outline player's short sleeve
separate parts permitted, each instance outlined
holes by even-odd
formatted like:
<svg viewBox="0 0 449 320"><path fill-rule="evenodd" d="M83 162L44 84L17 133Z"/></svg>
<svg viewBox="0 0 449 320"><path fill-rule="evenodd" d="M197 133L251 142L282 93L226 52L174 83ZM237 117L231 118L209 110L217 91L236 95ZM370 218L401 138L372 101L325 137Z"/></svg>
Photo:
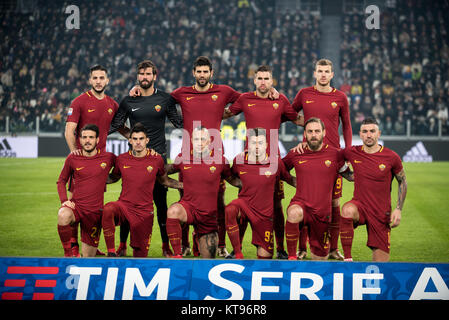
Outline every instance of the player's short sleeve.
<svg viewBox="0 0 449 320"><path fill-rule="evenodd" d="M177 172L179 172L181 170L182 160L182 156L183 155L179 154L178 155L175 159L172 165L173 165L174 170Z"/></svg>
<svg viewBox="0 0 449 320"><path fill-rule="evenodd" d="M157 175L162 176L166 173L165 166L163 158L159 155L156 156L157 160Z"/></svg>
<svg viewBox="0 0 449 320"><path fill-rule="evenodd" d="M227 178L232 176L233 175L231 169L229 162L226 158L223 157L222 159L223 163L222 171L221 175L223 178Z"/></svg>
<svg viewBox="0 0 449 320"><path fill-rule="evenodd" d="M402 162L398 154L392 151L392 171L395 175L399 173L403 168Z"/></svg>
<svg viewBox="0 0 449 320"><path fill-rule="evenodd" d="M297 94L294 99L293 104L292 102L292 107L294 110L298 112L303 109L302 102L302 95L303 89L301 89Z"/></svg>
<svg viewBox="0 0 449 320"><path fill-rule="evenodd" d="M176 89L170 94L173 99L177 102L180 102L181 98L181 89L183 88L178 88Z"/></svg>
<svg viewBox="0 0 449 320"><path fill-rule="evenodd" d="M282 102L283 106L283 116L284 116L289 120L293 121L297 119L297 112L295 111L290 103L287 98L283 95L281 95L280 98Z"/></svg>
<svg viewBox="0 0 449 320"><path fill-rule="evenodd" d="M69 108L67 113L67 117L66 122L71 122L78 123L80 118L81 110L81 95L73 100Z"/></svg>
<svg viewBox="0 0 449 320"><path fill-rule="evenodd" d="M284 164L287 171L290 171L294 166L294 151L290 151L282 160Z"/></svg>
<svg viewBox="0 0 449 320"><path fill-rule="evenodd" d="M229 109L235 116L243 111L244 101L243 102L244 98L245 97L241 96L229 107Z"/></svg>
<svg viewBox="0 0 449 320"><path fill-rule="evenodd" d="M291 176L284 163L282 159L279 158L278 161L278 169L277 173L281 180L288 181L291 177Z"/></svg>

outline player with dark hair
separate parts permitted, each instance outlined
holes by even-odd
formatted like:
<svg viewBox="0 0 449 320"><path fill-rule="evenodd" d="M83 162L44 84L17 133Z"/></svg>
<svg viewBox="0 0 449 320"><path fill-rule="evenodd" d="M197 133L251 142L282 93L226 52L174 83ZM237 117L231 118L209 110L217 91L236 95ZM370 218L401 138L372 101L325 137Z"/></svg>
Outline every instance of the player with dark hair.
<svg viewBox="0 0 449 320"><path fill-rule="evenodd" d="M131 245L134 257L145 257L147 256L151 238L154 216L153 211L153 189L157 179L161 185L174 188L182 188L182 183L167 177L164 166L164 161L160 155L151 155L150 151L147 147L148 143L147 130L142 123L136 123L129 132L130 138L131 150L118 156L113 171L110 175L109 184L122 179L122 190L119 199L116 201L107 203L104 207L102 223L108 256L116 256L115 245L115 225L129 224L131 235Z"/></svg>
<svg viewBox="0 0 449 320"><path fill-rule="evenodd" d="M238 155L233 162L232 173L241 180L242 188L238 195L238 199L234 200L226 206L225 210L226 216L226 227L228 235L234 250L234 257L237 259L243 259L243 255L241 249L241 231L246 228L247 221L250 222L252 229L252 242L257 248L257 255L259 259L270 259L273 254L273 195L275 191L275 184L280 179L287 181L290 185L296 186L296 182L286 170L282 160L278 157L270 158L267 153L267 138L266 129L262 128L248 129L248 151ZM274 160L276 164L270 162Z"/></svg>
<svg viewBox="0 0 449 320"><path fill-rule="evenodd" d="M242 112L244 113L247 129L259 127L265 129L267 133L267 152L270 157L270 162L275 162L274 158L279 157L278 138L278 133L281 123L287 119L299 125L302 124L298 118L297 113L291 106L287 98L281 93L277 99L269 99L268 95L273 85L273 77L271 67L266 65L260 65L256 71L254 77L255 91L245 93L240 96L238 100L229 107L225 109L224 119ZM283 259L287 259L288 257L284 249L284 216L282 206L282 199L284 198L283 183L278 179L274 193L274 228L276 241L277 257Z"/></svg>
<svg viewBox="0 0 449 320"><path fill-rule="evenodd" d="M352 146L352 131L349 113L348 97L341 91L331 86L331 81L334 75L332 62L327 59L319 59L314 66L314 71L315 85L299 90L291 106L297 111L303 111L305 121L313 117L317 117L324 122L326 129L326 134L324 138L324 143L336 148L340 148L340 138L339 133L340 119L342 124L343 139L347 147ZM343 257L338 250L339 224L340 218L340 206L339 199L342 195L342 180L341 176L337 176L332 195L332 219L329 225L330 247L329 258L343 260ZM307 252L299 252L300 258L304 258ZM300 149L306 145L305 139L304 142L297 147ZM305 243L300 246L305 247Z"/></svg>
<svg viewBox="0 0 449 320"><path fill-rule="evenodd" d="M407 191L407 181L400 157L393 151L377 143L381 133L376 119L368 118L362 122L359 134L363 142L362 146L352 146L344 149L344 157L351 162L354 172L354 194L352 200L343 204L340 231L341 241L346 261L352 261L351 251L354 234L354 226L366 225L368 235L367 246L372 249L372 261L389 261L391 228L397 227L400 223L402 211ZM398 182L398 198L395 210L391 211L391 190L393 176Z"/></svg>
<svg viewBox="0 0 449 320"><path fill-rule="evenodd" d="M232 177L229 165L222 154L215 155L216 150L210 150L211 139L208 128L203 127L198 127L193 130L192 135L192 153L187 155L183 154L178 155L173 164L166 165L168 173L180 172L183 176L183 183L184 191L180 201L171 205L168 210L167 215L167 231L174 254L174 258L182 258L182 250L181 243L182 231L180 223L194 225L196 236L195 241L198 241L198 247L200 256L206 258L215 258L218 243L217 204L216 200L218 195L220 180L223 178L235 186L239 186L238 182Z"/></svg>
<svg viewBox="0 0 449 320"><path fill-rule="evenodd" d="M67 157L57 183L58 194L61 202L61 206L58 212L58 231L64 251L64 256L69 257L74 256L72 249L71 242L72 230L71 225L75 223L81 223L81 229L82 253L84 257L91 257L96 255L101 229L101 216L103 208L104 193L106 185L106 181L110 170L114 164L115 159L115 155L97 148L99 141L99 128L93 124L87 124L80 131L79 142L82 148L80 154L72 153ZM66 185L72 175L76 181L73 188L73 196L69 200L67 196Z"/></svg>
<svg viewBox="0 0 449 320"><path fill-rule="evenodd" d="M100 134L97 148L103 152L106 152L106 141L110 124L118 108L117 102L113 99L105 94L105 90L109 82L107 69L103 66L99 65L95 65L90 68L89 77L90 90L85 92L73 100L68 110L64 135L68 146L71 153L78 155L82 155L82 150L79 139L82 128L87 124L94 124L98 126ZM73 226L71 244L72 242L73 252L75 256L79 256L78 233L78 226L76 222ZM76 182L72 177L69 181L69 191L72 192L72 188ZM96 254L104 255L99 250ZM69 198L72 196L69 192Z"/></svg>
<svg viewBox="0 0 449 320"><path fill-rule="evenodd" d="M176 101L167 93L155 87L155 82L157 79L157 67L151 60L144 60L137 65L137 81L140 88L140 96L133 97L129 96L124 97L121 102L118 110L112 121L109 133L119 131L125 138L130 139L130 130L124 125L128 118L132 128L137 122L143 124L146 129L146 134L149 139L149 143L147 147L153 149L162 156L165 164L167 161L167 153L165 133L165 123L167 117L176 128L183 128L182 117L177 113L176 106ZM172 255L169 244L166 229L167 207L167 188L161 184L156 179L153 192L153 197L157 210L157 217L162 240L162 252L165 257ZM120 255L126 255L126 240L129 231L126 225L121 225L120 232L120 244L116 254Z"/></svg>
<svg viewBox="0 0 449 320"><path fill-rule="evenodd" d="M299 231L303 225L307 225L312 260L323 260L327 258L329 252L328 241L328 226L331 220L331 208L332 190L336 178L339 173L351 180L351 174L344 160L342 150L333 147L323 142L326 132L324 122L317 118L311 118L306 121L304 133L307 144L303 155L291 150L283 160L287 169L295 168L297 180L297 187L295 196L293 197L287 210L287 220L285 228L287 247L289 260L296 260Z"/></svg>

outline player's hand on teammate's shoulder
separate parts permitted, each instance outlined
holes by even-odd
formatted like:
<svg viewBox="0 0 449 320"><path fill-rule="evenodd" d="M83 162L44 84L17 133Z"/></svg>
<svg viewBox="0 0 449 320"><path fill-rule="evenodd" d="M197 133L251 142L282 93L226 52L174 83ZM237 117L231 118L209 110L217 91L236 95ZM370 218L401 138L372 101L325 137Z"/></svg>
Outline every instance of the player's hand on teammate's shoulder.
<svg viewBox="0 0 449 320"><path fill-rule="evenodd" d="M133 86L129 92L129 96L134 97L136 97L141 95L140 87L136 85L134 86Z"/></svg>
<svg viewBox="0 0 449 320"><path fill-rule="evenodd" d="M305 150L306 144L308 143L304 142L300 142L297 146L289 150L295 152L296 152L300 154L303 154Z"/></svg>
<svg viewBox="0 0 449 320"><path fill-rule="evenodd" d="M79 156L83 155L82 154L82 149L74 149L76 150L72 150L71 153L71 154Z"/></svg>
<svg viewBox="0 0 449 320"><path fill-rule="evenodd" d="M272 87L269 92L268 97L269 99L274 100L278 99L280 95L280 93L273 87Z"/></svg>

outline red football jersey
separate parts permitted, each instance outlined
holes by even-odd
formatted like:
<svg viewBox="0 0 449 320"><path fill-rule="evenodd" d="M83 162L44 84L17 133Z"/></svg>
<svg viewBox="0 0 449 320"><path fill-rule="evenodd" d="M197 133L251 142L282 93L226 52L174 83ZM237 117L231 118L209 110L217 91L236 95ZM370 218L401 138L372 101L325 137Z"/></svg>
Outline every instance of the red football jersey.
<svg viewBox="0 0 449 320"><path fill-rule="evenodd" d="M133 156L131 151L119 155L116 160L113 172L116 175L121 176L122 182L122 189L119 200L124 202L134 209L143 214L153 212L153 190L157 175L161 176L165 174L164 163L163 158L159 155L151 156L149 149L147 153L144 157L137 157Z"/></svg>
<svg viewBox="0 0 449 320"><path fill-rule="evenodd" d="M287 171L295 168L297 182L296 193L291 201L300 201L304 203L310 213L317 215L318 219L325 222L329 222L331 215L331 207L333 187L339 171L345 164L342 150L333 147L325 144L320 151L313 152L307 146L303 155L291 150L283 159Z"/></svg>
<svg viewBox="0 0 449 320"><path fill-rule="evenodd" d="M207 213L216 212L217 210L217 200L219 189L220 179L231 176L231 172L229 164L223 156L216 162L212 161L195 159L191 155L190 158L183 158L180 153L174 161L174 166L175 170L181 173L183 178L183 195L182 200L189 202L194 207L199 211Z"/></svg>
<svg viewBox="0 0 449 320"><path fill-rule="evenodd" d="M200 125L209 129L215 129L219 132L224 111L226 105L237 100L240 95L240 93L226 85L221 85L211 84L210 88L204 92L197 91L194 86L187 86L178 88L171 93L172 97L179 103L182 111L184 129L189 135L186 139L190 140L193 129ZM221 138L217 135L220 139L220 145L221 143Z"/></svg>
<svg viewBox="0 0 449 320"><path fill-rule="evenodd" d="M77 137L76 142L79 149L81 149L80 142L79 143L80 130L87 124L94 124L98 126L99 130L99 138L98 148L102 150L106 150L106 141L111 122L118 109L118 103L110 97L106 95L103 99L99 100L89 91L87 91L73 100L67 114L67 122L73 122L77 123Z"/></svg>
<svg viewBox="0 0 449 320"><path fill-rule="evenodd" d="M352 146L352 131L349 113L349 106L347 96L341 91L335 88L330 93L324 93L317 90L312 86L300 90L293 101L292 107L297 111L303 110L305 121L313 117L319 118L325 123L326 135L323 142L340 149L340 138L339 133L340 117L342 121L343 136L346 146Z"/></svg>
<svg viewBox="0 0 449 320"><path fill-rule="evenodd" d="M63 168L57 182L57 187L59 196L61 203L68 201L67 197L66 184L72 174L77 183L74 186L72 200L75 204L76 208L86 212L98 212L102 210L107 177L114 164L116 156L112 153L102 151L98 149L98 153L94 157L79 156L71 154L67 157Z"/></svg>
<svg viewBox="0 0 449 320"><path fill-rule="evenodd" d="M403 168L400 157L393 151L383 146L378 152L371 154L366 153L363 149L363 146L354 146L343 150L345 158L351 162L354 172L354 194L353 199L362 202L369 213L375 215L381 219L381 221L388 223L390 218L389 215L391 211L391 188L393 176L399 173Z"/></svg>
<svg viewBox="0 0 449 320"><path fill-rule="evenodd" d="M267 130L267 138L268 146L267 150L270 155L270 129L278 131L282 122L281 118L283 116L290 120L296 120L297 116L297 112L293 109L285 95L281 94L278 99L274 100L267 98L262 98L258 97L255 91L253 92L249 92L242 94L236 102L229 107L230 111L235 115L243 112L245 117L246 125L247 129L259 127L263 128ZM276 151L278 148L278 138L272 142L276 144Z"/></svg>
<svg viewBox="0 0 449 320"><path fill-rule="evenodd" d="M279 157L275 172L269 163L265 164L259 163L248 163L248 153L246 152L243 154L239 154L233 161L232 172L234 175L239 177L242 183L242 188L238 195L238 198L245 200L254 213L264 217L273 218L273 196L275 189L275 184L278 176L283 180L287 180L290 176L282 160Z"/></svg>

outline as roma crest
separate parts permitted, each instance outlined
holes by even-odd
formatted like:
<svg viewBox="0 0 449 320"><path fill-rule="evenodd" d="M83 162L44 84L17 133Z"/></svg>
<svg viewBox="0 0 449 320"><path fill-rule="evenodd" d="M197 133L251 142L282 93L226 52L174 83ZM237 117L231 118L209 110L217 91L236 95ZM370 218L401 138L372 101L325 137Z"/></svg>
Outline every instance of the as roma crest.
<svg viewBox="0 0 449 320"><path fill-rule="evenodd" d="M214 94L214 95L211 96L211 98L214 102L215 101L218 99L218 96Z"/></svg>
<svg viewBox="0 0 449 320"><path fill-rule="evenodd" d="M211 173L214 173L216 171L216 167L214 166L212 166L209 168Z"/></svg>
<svg viewBox="0 0 449 320"><path fill-rule="evenodd" d="M146 168L149 173L151 173L153 171L153 167L151 166L147 166Z"/></svg>
<svg viewBox="0 0 449 320"><path fill-rule="evenodd" d="M379 167L380 170L383 171L385 170L386 166L384 164L380 164Z"/></svg>
<svg viewBox="0 0 449 320"><path fill-rule="evenodd" d="M159 112L161 110L161 106L159 105L157 105L154 107L157 112Z"/></svg>
<svg viewBox="0 0 449 320"><path fill-rule="evenodd" d="M324 162L327 167L330 167L332 163L332 161L328 160L327 160Z"/></svg>
<svg viewBox="0 0 449 320"><path fill-rule="evenodd" d="M274 109L278 109L279 105L278 103L273 103L273 107Z"/></svg>

